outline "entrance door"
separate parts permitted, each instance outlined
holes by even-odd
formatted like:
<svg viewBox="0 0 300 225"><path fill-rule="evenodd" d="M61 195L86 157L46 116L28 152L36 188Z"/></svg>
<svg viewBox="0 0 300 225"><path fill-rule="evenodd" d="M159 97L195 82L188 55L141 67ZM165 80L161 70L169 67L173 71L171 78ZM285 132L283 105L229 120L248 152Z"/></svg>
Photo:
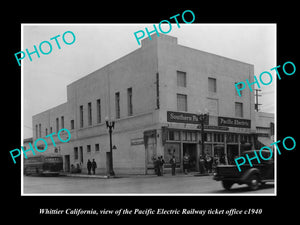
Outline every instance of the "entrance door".
<svg viewBox="0 0 300 225"><path fill-rule="evenodd" d="M65 160L64 166L65 172L70 172L70 155L65 155L64 158L64 162Z"/></svg>
<svg viewBox="0 0 300 225"><path fill-rule="evenodd" d="M183 143L183 157L186 154L188 154L190 158L190 171L196 171L197 154L197 144Z"/></svg>

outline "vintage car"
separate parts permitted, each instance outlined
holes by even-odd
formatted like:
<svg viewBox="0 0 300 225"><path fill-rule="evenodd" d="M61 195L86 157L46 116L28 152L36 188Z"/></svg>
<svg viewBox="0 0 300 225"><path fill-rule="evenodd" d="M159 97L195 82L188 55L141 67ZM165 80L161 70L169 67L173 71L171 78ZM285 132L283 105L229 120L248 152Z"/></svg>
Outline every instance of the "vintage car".
<svg viewBox="0 0 300 225"><path fill-rule="evenodd" d="M274 161L273 157L268 160L264 160L260 159L260 164L255 157L252 161L251 159L252 167L246 159L246 163L240 166L241 171L238 170L237 165L218 165L215 173L213 179L217 181L221 181L223 186L228 191L234 183L241 184L247 184L251 190L255 190L259 188L259 185L265 184L267 182L274 182ZM244 152L241 156L245 157L246 153L250 159L255 156L254 151L259 155L259 150L249 150ZM270 154L269 150L262 150L260 154L265 158L269 158Z"/></svg>

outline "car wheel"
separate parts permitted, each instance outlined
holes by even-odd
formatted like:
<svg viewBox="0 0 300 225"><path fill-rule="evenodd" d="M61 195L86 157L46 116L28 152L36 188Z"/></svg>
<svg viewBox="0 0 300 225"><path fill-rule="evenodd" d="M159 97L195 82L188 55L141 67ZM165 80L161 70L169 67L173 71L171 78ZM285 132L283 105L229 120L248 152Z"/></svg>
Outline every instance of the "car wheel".
<svg viewBox="0 0 300 225"><path fill-rule="evenodd" d="M230 189L234 183L234 182L226 180L223 180L222 183L222 187L223 185L224 189L229 190L230 190Z"/></svg>
<svg viewBox="0 0 300 225"><path fill-rule="evenodd" d="M249 180L249 181L248 185L251 190L257 190L259 186L260 180L259 182L259 177L256 175L252 175Z"/></svg>

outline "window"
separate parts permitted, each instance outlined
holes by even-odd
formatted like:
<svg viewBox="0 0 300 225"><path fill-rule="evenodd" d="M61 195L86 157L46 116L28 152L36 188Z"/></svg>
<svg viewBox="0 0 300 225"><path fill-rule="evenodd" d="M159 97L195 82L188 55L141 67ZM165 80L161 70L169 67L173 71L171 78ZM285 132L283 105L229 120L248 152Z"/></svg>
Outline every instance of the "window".
<svg viewBox="0 0 300 225"><path fill-rule="evenodd" d="M235 117L243 117L243 103L235 102Z"/></svg>
<svg viewBox="0 0 300 225"><path fill-rule="evenodd" d="M50 133L53 133L53 130L51 126L50 129Z"/></svg>
<svg viewBox="0 0 300 225"><path fill-rule="evenodd" d="M36 138L38 138L38 125L35 126L36 132Z"/></svg>
<svg viewBox="0 0 300 225"><path fill-rule="evenodd" d="M208 78L208 90L209 92L213 92L216 93L217 91L216 83L216 79L214 78Z"/></svg>
<svg viewBox="0 0 300 225"><path fill-rule="evenodd" d="M186 74L185 72L177 71L177 86L180 87L186 87Z"/></svg>
<svg viewBox="0 0 300 225"><path fill-rule="evenodd" d="M78 160L78 147L74 147L74 160Z"/></svg>
<svg viewBox="0 0 300 225"><path fill-rule="evenodd" d="M83 163L83 147L81 146L79 147L80 153L80 162Z"/></svg>
<svg viewBox="0 0 300 225"><path fill-rule="evenodd" d="M59 128L59 118L56 118L56 131L58 134Z"/></svg>
<svg viewBox="0 0 300 225"><path fill-rule="evenodd" d="M177 94L177 111L187 111L187 95L181 94Z"/></svg>
<svg viewBox="0 0 300 225"><path fill-rule="evenodd" d="M100 145L99 144L95 144L95 152L99 152L100 150Z"/></svg>
<svg viewBox="0 0 300 225"><path fill-rule="evenodd" d="M71 120L70 124L72 125L70 127L72 131L74 128L74 120Z"/></svg>
<svg viewBox="0 0 300 225"><path fill-rule="evenodd" d="M128 88L127 91L128 106L128 116L129 116L133 115L133 111L132 98L132 88Z"/></svg>
<svg viewBox="0 0 300 225"><path fill-rule="evenodd" d="M236 81L234 87L235 95L237 96L243 96L243 91L241 90L242 88L242 84L240 84L242 83L238 84L237 88L238 86L239 92L238 94L238 92L235 85L238 83ZM240 95L239 94L240 92Z"/></svg>
<svg viewBox="0 0 300 225"><path fill-rule="evenodd" d="M91 151L91 145L87 145L87 153L90 153Z"/></svg>
<svg viewBox="0 0 300 225"><path fill-rule="evenodd" d="M80 126L82 129L83 125L83 107L81 104L80 109Z"/></svg>
<svg viewBox="0 0 300 225"><path fill-rule="evenodd" d="M97 123L101 123L101 100L99 99L97 99Z"/></svg>
<svg viewBox="0 0 300 225"><path fill-rule="evenodd" d="M49 129L45 128L45 136L49 135L48 134L48 130Z"/></svg>
<svg viewBox="0 0 300 225"><path fill-rule="evenodd" d="M92 125L92 106L90 101L88 104L88 125Z"/></svg>
<svg viewBox="0 0 300 225"><path fill-rule="evenodd" d="M115 95L115 104L116 116L115 114L117 120L118 119L120 118L120 92L116 92Z"/></svg>
<svg viewBox="0 0 300 225"><path fill-rule="evenodd" d="M39 137L43 136L41 134L41 124L39 124Z"/></svg>
<svg viewBox="0 0 300 225"><path fill-rule="evenodd" d="M61 116L61 128L64 128L64 116Z"/></svg>

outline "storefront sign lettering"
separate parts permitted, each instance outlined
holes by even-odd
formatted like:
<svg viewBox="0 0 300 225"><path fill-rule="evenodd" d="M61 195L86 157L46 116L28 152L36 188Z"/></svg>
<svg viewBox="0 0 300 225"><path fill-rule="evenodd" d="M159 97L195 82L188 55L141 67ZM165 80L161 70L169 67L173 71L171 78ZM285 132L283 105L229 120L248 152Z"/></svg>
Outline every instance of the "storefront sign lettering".
<svg viewBox="0 0 300 225"><path fill-rule="evenodd" d="M222 126L235 127L250 128L251 126L251 120L245 119L241 119L225 117L218 117L218 126Z"/></svg>
<svg viewBox="0 0 300 225"><path fill-rule="evenodd" d="M185 113L179 112L167 111L167 120L168 122L185 123L194 124L198 124L200 123L199 116L197 114ZM206 116L205 121L204 119L204 124L207 125L208 125L209 121L209 116Z"/></svg>

